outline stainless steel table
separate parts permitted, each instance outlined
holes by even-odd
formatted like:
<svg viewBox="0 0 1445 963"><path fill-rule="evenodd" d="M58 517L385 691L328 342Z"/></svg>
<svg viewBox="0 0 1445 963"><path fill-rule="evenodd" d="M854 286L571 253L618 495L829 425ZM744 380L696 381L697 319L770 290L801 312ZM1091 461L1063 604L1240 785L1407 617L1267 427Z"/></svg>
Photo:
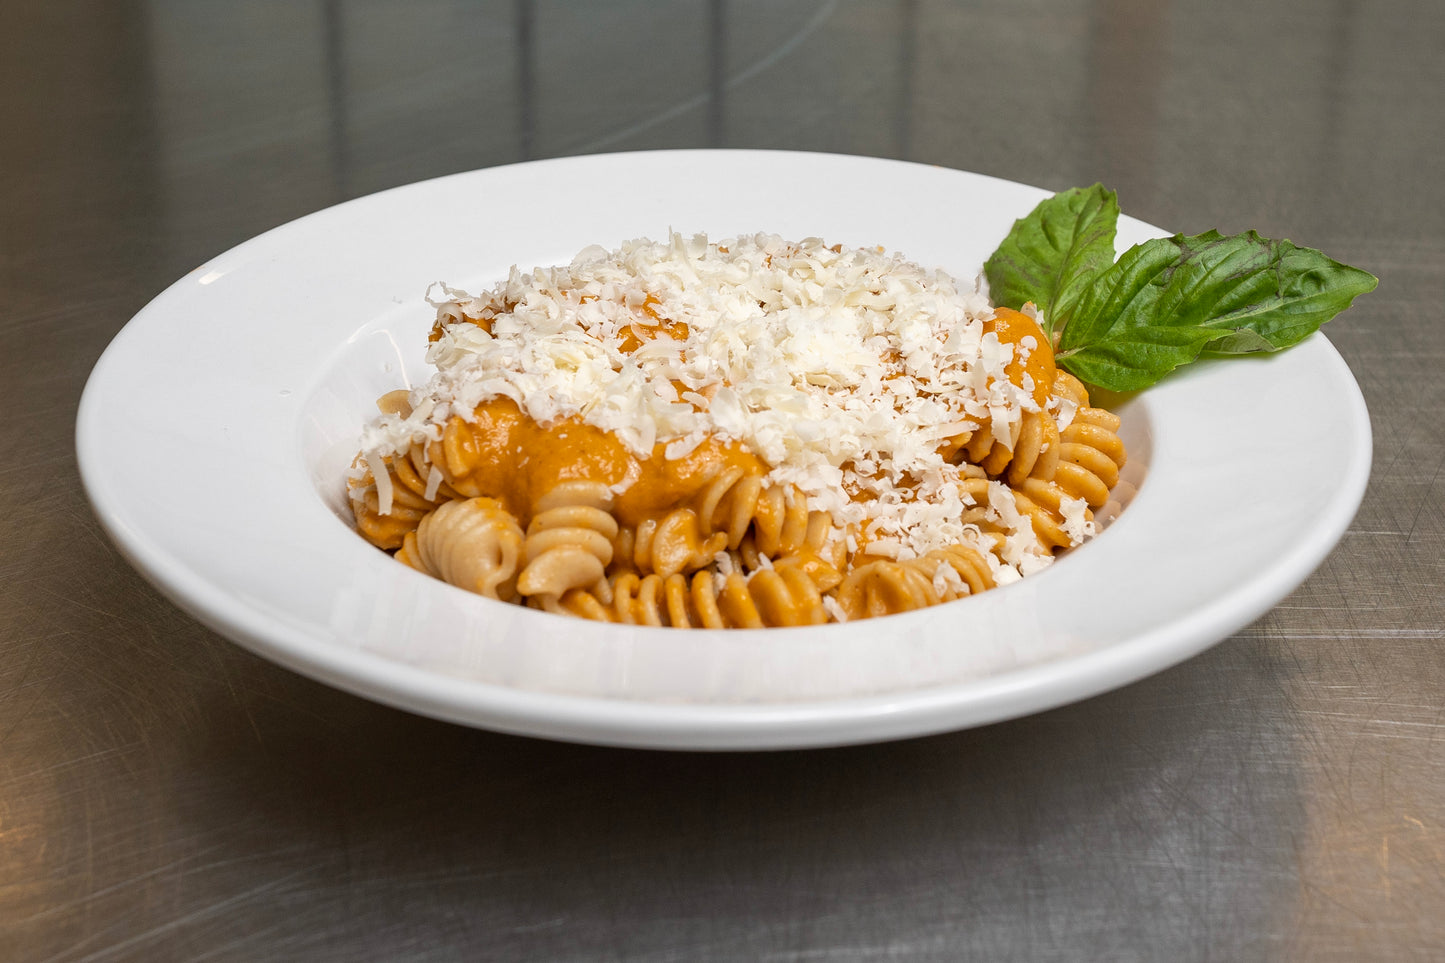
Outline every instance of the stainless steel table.
<svg viewBox="0 0 1445 963"><path fill-rule="evenodd" d="M0 34L0 639L0 960L318 959L781 960L1445 960L1445 234L1445 7L1434 0L1236 0L1207 4L1114 0L631 3L101 2L9 3ZM251 656L179 613L128 567L100 531L78 487L71 428L82 383L107 342L152 295L202 261L257 232L343 199L436 174L539 157L622 149L693 146L786 147L914 159L1056 188L1102 181L1118 189L1127 212L1164 226L1284 235L1379 274L1381 287L1326 330L1360 381L1374 420L1376 467L1362 510L1337 550L1303 587L1251 627L1188 663L1115 693L1004 725L892 744L798 753L694 755L595 749L471 731L387 709L313 683Z"/></svg>

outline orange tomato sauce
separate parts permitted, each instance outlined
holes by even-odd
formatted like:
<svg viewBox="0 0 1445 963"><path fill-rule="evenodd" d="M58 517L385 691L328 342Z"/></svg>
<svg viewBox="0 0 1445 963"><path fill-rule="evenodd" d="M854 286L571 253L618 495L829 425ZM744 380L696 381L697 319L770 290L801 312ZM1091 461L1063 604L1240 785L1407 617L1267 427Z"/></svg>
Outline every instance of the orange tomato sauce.
<svg viewBox="0 0 1445 963"><path fill-rule="evenodd" d="M455 415L448 423L441 440L432 443L428 454L454 488L465 497L485 496L496 499L525 526L533 515L536 502L560 482L574 480L597 481L610 486L624 486L611 509L622 525L635 526L650 518L655 519L694 496L720 472L739 466L746 472L765 473L767 466L740 443L709 438L683 457L668 460L663 443L656 445L650 457L639 459L612 433L571 418L544 427L531 419L510 398L498 397L478 405L471 423Z"/></svg>
<svg viewBox="0 0 1445 963"><path fill-rule="evenodd" d="M697 495L714 476L736 467L747 473L765 474L769 467L739 442L710 437L685 456L668 460L664 444L657 444L649 458L638 458L611 432L571 418L546 426L537 424L508 397L496 397L477 406L472 422L455 415L447 424L441 440L431 444L428 454L452 487L462 496L496 498L525 527L534 513L534 504L560 482L576 480L597 481L620 490L611 509L621 525L634 526L663 515ZM1017 356L1005 367L1008 380L1021 387L1025 373L1033 379L1032 396L1041 407L1048 403L1055 376L1053 354L1046 335L1030 317L1008 308L1000 308L983 324L1003 342L1017 345L1027 336L1037 343L1023 362ZM635 324L623 333L623 351L632 351L659 334L683 340L689 331L684 323L669 320L656 313L657 300L649 295ZM870 494L851 492L853 500L871 498ZM486 325L484 320L468 318L471 322Z"/></svg>
<svg viewBox="0 0 1445 963"><path fill-rule="evenodd" d="M993 332L1000 342L1016 345L1015 358L1006 365L1007 376L1013 384L1023 387L1023 376L1026 372L1033 380L1032 397L1041 408L1046 405L1050 397L1056 374L1053 352L1048 338L1035 321L1021 312L1005 307L998 307L993 317L984 322L985 332ZM1036 345L1030 352L1026 361L1019 361L1017 347L1024 338L1032 336Z"/></svg>

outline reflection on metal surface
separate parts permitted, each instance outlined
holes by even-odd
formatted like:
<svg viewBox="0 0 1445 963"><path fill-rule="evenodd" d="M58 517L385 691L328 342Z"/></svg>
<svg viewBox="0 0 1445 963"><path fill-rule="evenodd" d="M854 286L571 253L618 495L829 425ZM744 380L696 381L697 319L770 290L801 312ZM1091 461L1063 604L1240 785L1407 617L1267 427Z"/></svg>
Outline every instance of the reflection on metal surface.
<svg viewBox="0 0 1445 963"><path fill-rule="evenodd" d="M534 5L532 0L517 0L515 10L517 61L517 125L520 160L529 160L535 158L535 105L536 89L535 72Z"/></svg>
<svg viewBox="0 0 1445 963"><path fill-rule="evenodd" d="M54 1L6 5L0 59L0 441L0 826L0 958L26 960L384 958L903 959L1425 960L1445 947L1445 587L1444 411L1445 177L1445 8L1436 0L1235 0L1159 7L1116 0L942 3L666 2L475 1ZM103 535L80 494L71 443L76 397L103 344L158 291L230 245L335 200L440 174L583 149L605 138L607 147L760 146L888 154L1060 188L1107 176L1133 213L1179 229L1271 227L1381 275L1383 294L1330 325L1371 406L1377 442L1376 474L1352 531L1309 581L1279 607L1207 656L1113 695L986 729L890 745L807 753L712 756L598 750L474 732L401 713L314 684L225 643L144 584ZM695 96L671 121L635 125ZM188 481L169 464L156 472L166 486Z"/></svg>
<svg viewBox="0 0 1445 963"><path fill-rule="evenodd" d="M1168 0L1098 0L1095 10L1085 105L1093 117L1089 128L1092 171L1084 180L1130 185L1127 201L1139 206L1152 202L1157 151L1155 144L1166 65L1166 27L1170 12Z"/></svg>
<svg viewBox="0 0 1445 963"><path fill-rule="evenodd" d="M897 61L899 77L896 87L897 102L894 108L895 138L896 147L894 157L905 160L912 159L912 130L913 104L917 93L916 66L918 58L917 32L918 28L918 0L901 0L897 29L898 38Z"/></svg>
<svg viewBox="0 0 1445 963"><path fill-rule="evenodd" d="M690 97L660 112L578 145L567 144L559 153L572 154L594 153L616 148L630 139L661 125L694 112L708 105L716 112L716 118L709 116L709 129L721 132L725 124L724 99L727 91L736 88L777 64L816 32L834 14L839 0L823 0L814 13L798 30L764 55L741 69L731 73L714 85L710 83L708 91ZM723 38L713 35L713 54L710 59L710 79L721 72ZM726 20L719 3L719 15L710 22L715 25Z"/></svg>
<svg viewBox="0 0 1445 963"><path fill-rule="evenodd" d="M323 0L324 22L324 47L326 63L327 95L329 110L328 134L332 176L337 200L349 198L350 167L348 130L350 125L347 106L348 90L346 84L346 54L342 0Z"/></svg>
<svg viewBox="0 0 1445 963"><path fill-rule="evenodd" d="M708 27L707 142L710 147L721 147L725 145L725 86L726 14L727 0L708 0Z"/></svg>

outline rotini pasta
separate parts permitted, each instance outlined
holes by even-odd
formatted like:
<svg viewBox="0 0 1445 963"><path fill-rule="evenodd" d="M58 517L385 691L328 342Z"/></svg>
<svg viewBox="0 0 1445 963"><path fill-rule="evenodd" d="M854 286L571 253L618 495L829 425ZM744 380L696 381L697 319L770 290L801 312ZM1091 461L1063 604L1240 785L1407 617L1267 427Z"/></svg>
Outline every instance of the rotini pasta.
<svg viewBox="0 0 1445 963"><path fill-rule="evenodd" d="M619 529L610 511L614 497L606 486L590 481L564 481L536 501L523 546L524 565L517 582L518 592L527 597L555 597L573 588L591 585L601 579L613 557L613 541Z"/></svg>
<svg viewBox="0 0 1445 963"><path fill-rule="evenodd" d="M488 597L509 601L517 597L517 575L523 549L523 534L515 519L493 499L479 497L446 502L422 518L416 530L407 533L396 558L411 567L455 585Z"/></svg>
<svg viewBox="0 0 1445 963"><path fill-rule="evenodd" d="M417 464L422 452L414 450L401 456L390 457L378 462L382 470L380 484L365 460L358 459L359 477L353 480L350 492L353 511L360 531L374 544L387 549L399 548L405 535L414 530L424 516L440 504L461 496L441 480L441 475L430 464ZM383 493L389 503L383 511Z"/></svg>
<svg viewBox="0 0 1445 963"><path fill-rule="evenodd" d="M943 274L882 253L758 235L717 243L674 235L664 244L636 240L613 252L589 248L568 266L517 272L480 298L444 288L428 355L438 372L426 386L379 401L383 416L367 428L349 482L357 528L366 539L422 572L490 597L593 620L670 627L749 628L816 624L898 613L971 596L1032 573L1094 534L1093 512L1106 504L1126 459L1117 417L1091 405L1084 385L1055 367L1050 344L1033 316L992 306Z"/></svg>
<svg viewBox="0 0 1445 963"><path fill-rule="evenodd" d="M821 591L801 565L782 563L745 575L735 571L726 575L702 570L689 577L677 572L669 575L625 573L612 577L589 590L575 589L556 602L542 605L546 609L601 621L680 628L756 628L823 624L828 619Z"/></svg>
<svg viewBox="0 0 1445 963"><path fill-rule="evenodd" d="M697 513L686 507L673 509L658 519L646 519L634 529L629 529L623 544L630 549L631 561L637 571L656 574L665 578L673 574L694 571L711 563L719 551L725 547L725 536L721 532L704 537Z"/></svg>

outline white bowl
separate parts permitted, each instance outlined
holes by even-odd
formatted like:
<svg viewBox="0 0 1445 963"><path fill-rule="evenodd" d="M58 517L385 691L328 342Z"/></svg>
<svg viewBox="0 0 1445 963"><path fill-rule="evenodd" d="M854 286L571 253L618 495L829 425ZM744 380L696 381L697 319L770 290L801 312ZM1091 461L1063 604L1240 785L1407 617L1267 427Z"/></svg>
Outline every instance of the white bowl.
<svg viewBox="0 0 1445 963"><path fill-rule="evenodd" d="M877 244L969 279L1002 238L1047 192L979 175L871 158L777 152L678 151L578 157L481 170L402 187L327 209L271 231L207 262L163 292L127 325L96 364L80 405L76 442L84 483L99 518L131 563L188 613L254 652L326 683L419 713L485 728L586 742L669 748L781 748L875 741L985 724L1073 701L1125 684L1190 657L1257 618L1304 580L1340 538L1363 497L1371 453L1368 413L1349 370L1322 335L1274 356L1197 364L1118 407L1131 457L1116 498L1124 510L1099 537L1032 578L970 599L884 619L803 629L688 631L597 624L493 602L417 574L366 544L351 528L341 478L379 394L427 377L421 361L433 313L422 297L433 280L479 290L510 268L567 262L581 247L676 231L721 237L759 231L859 245ZM1118 247L1168 233L1124 217Z"/></svg>

